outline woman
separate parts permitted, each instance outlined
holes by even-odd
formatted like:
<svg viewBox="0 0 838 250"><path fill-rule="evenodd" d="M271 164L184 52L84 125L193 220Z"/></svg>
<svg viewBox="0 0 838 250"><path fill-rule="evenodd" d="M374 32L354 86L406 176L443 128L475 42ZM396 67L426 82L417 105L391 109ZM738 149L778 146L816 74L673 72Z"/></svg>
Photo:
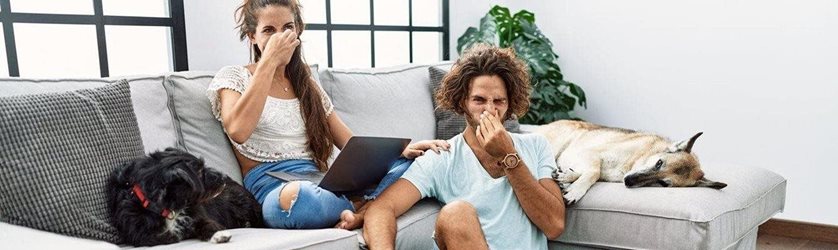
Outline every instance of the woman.
<svg viewBox="0 0 838 250"><path fill-rule="evenodd" d="M327 162L334 145L342 149L352 135L351 131L333 111L334 107L326 94L311 77L311 72L302 59L299 37L304 28L299 5L296 0L246 0L237 10L237 23L241 39L249 38L253 63L245 66L229 66L220 70L210 84L207 93L213 105L213 113L222 124L232 144L244 178L244 185L262 205L266 225L276 228L295 229L323 228L333 226L352 230L362 224L365 199L353 201L322 189L310 182L283 182L264 173L275 171L297 172L318 171L324 172L328 169ZM425 150L447 150L448 146L445 141L423 141L407 147L402 155L405 159L398 160L376 190L364 198L372 199L404 172L413 158L422 155Z"/></svg>

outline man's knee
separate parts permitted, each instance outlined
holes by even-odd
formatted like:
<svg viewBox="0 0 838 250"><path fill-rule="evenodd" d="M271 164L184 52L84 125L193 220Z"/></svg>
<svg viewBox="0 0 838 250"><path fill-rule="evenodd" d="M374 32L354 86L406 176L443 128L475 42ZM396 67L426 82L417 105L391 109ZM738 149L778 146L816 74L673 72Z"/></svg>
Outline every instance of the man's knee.
<svg viewBox="0 0 838 250"><path fill-rule="evenodd" d="M476 209L469 203L465 201L455 201L443 206L438 215L436 223L436 231L448 231L455 230L459 228L469 228L475 226L474 224L479 227L479 222Z"/></svg>
<svg viewBox="0 0 838 250"><path fill-rule="evenodd" d="M285 185L281 191L279 197L280 209L288 211L292 206L294 201L298 198L300 187L300 183L296 181L292 181Z"/></svg>

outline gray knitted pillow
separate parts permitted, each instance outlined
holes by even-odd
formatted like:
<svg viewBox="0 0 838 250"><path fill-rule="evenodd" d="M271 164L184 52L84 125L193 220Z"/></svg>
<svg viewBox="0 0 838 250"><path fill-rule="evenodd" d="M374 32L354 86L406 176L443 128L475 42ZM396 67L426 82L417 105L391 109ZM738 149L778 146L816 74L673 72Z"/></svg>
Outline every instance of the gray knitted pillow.
<svg viewBox="0 0 838 250"><path fill-rule="evenodd" d="M464 131L466 124L465 118L449 110L444 110L436 107L435 94L441 83L443 78L448 72L448 70L436 67L429 67L431 85L430 85L432 93L434 93L434 111L437 124L436 135L437 139L447 140ZM504 126L509 132L518 133L520 132L520 126L517 119L513 114L513 119L504 122Z"/></svg>
<svg viewBox="0 0 838 250"><path fill-rule="evenodd" d="M5 97L0 98L0 177L0 221L82 238L119 242L115 228L111 226L107 209L105 183L112 169L125 161L143 155L143 147L131 101L128 81L122 80L108 86L54 93Z"/></svg>

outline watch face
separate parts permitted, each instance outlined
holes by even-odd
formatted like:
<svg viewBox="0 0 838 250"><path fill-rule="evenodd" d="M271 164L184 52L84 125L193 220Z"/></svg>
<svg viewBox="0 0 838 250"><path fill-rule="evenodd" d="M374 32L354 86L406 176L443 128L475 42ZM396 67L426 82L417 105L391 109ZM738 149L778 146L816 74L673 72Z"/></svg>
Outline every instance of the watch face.
<svg viewBox="0 0 838 250"><path fill-rule="evenodd" d="M517 161L518 161L515 157L509 156L507 156L504 161L507 168L513 167L517 165Z"/></svg>

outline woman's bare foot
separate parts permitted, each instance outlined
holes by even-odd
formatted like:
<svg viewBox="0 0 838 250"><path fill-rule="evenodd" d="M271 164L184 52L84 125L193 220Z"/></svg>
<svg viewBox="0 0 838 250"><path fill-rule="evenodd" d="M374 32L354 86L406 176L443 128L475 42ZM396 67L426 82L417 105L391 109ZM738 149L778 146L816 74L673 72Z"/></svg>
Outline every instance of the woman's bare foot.
<svg viewBox="0 0 838 250"><path fill-rule="evenodd" d="M361 213L356 214L349 210L343 210L340 215L340 220L335 227L341 229L349 230L353 230L359 228L363 225L363 214Z"/></svg>

